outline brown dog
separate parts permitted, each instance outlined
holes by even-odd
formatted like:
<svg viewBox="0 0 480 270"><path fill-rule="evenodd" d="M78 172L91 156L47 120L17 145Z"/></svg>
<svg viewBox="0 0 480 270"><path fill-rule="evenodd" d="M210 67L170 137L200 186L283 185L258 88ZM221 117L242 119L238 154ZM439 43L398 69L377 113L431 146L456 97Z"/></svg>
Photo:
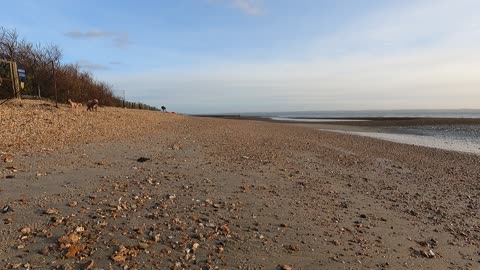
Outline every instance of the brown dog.
<svg viewBox="0 0 480 270"><path fill-rule="evenodd" d="M99 101L97 100L99 99L95 99L87 101L87 111L97 111Z"/></svg>
<svg viewBox="0 0 480 270"><path fill-rule="evenodd" d="M70 104L72 109L76 109L82 107L82 105L83 104L74 102L70 99L68 99L68 101Z"/></svg>

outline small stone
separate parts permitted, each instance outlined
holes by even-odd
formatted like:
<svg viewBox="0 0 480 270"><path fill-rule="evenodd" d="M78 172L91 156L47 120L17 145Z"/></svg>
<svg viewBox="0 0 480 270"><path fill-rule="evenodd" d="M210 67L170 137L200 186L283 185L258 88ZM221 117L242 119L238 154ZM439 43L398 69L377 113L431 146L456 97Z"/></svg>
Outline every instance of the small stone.
<svg viewBox="0 0 480 270"><path fill-rule="evenodd" d="M300 250L298 246L292 244L288 246L287 249L291 251L299 251Z"/></svg>
<svg viewBox="0 0 480 270"><path fill-rule="evenodd" d="M435 254L432 249L427 250L429 251L424 251L423 253L424 257L430 258L434 258L435 256Z"/></svg>
<svg viewBox="0 0 480 270"><path fill-rule="evenodd" d="M76 207L78 205L77 201L73 201L68 204L70 207Z"/></svg>
<svg viewBox="0 0 480 270"><path fill-rule="evenodd" d="M137 163L138 162L142 163L150 160L150 158L142 157L141 157L137 159Z"/></svg>
<svg viewBox="0 0 480 270"><path fill-rule="evenodd" d="M24 235L30 234L31 233L31 229L27 227L20 230L20 232Z"/></svg>
<svg viewBox="0 0 480 270"><path fill-rule="evenodd" d="M281 268L280 266L281 270L292 270L293 269L291 265L284 264L286 265L282 265Z"/></svg>
<svg viewBox="0 0 480 270"><path fill-rule="evenodd" d="M17 249L24 249L25 247L25 245L23 244L21 244L17 246Z"/></svg>
<svg viewBox="0 0 480 270"><path fill-rule="evenodd" d="M14 212L14 210L8 205L4 206L2 209L2 213Z"/></svg>
<svg viewBox="0 0 480 270"><path fill-rule="evenodd" d="M46 210L45 209L45 214L52 215L56 215L60 212L58 210L51 208Z"/></svg>
<svg viewBox="0 0 480 270"><path fill-rule="evenodd" d="M84 269L86 270L93 269L94 265L94 260L92 260L88 261L84 266Z"/></svg>
<svg viewBox="0 0 480 270"><path fill-rule="evenodd" d="M144 250L148 248L150 246L146 243L142 243L144 242L138 244L139 248Z"/></svg>
<svg viewBox="0 0 480 270"><path fill-rule="evenodd" d="M49 254L49 250L48 247L46 247L42 248L39 252L39 254L46 256Z"/></svg>

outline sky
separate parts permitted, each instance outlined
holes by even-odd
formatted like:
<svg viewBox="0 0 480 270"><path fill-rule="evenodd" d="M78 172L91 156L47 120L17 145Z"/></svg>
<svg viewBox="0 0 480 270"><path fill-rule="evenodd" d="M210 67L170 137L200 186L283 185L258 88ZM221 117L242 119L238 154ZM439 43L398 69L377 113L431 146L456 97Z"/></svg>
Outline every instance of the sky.
<svg viewBox="0 0 480 270"><path fill-rule="evenodd" d="M251 0L186 0L164 1L23 0L2 3L2 10L18 10L0 16L0 26L15 28L20 35L33 42L58 44L62 49L65 63L77 63L96 78L112 85L118 95L125 91L128 100L142 102L159 107L164 105L171 111L190 113L266 112L273 111L424 109L441 109L480 108L480 1L476 0Z"/></svg>

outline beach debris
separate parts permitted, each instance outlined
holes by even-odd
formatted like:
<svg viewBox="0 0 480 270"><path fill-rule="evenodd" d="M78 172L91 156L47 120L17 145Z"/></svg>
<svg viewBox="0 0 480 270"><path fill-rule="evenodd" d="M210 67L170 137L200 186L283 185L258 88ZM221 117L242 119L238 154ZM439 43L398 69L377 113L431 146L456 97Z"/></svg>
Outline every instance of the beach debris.
<svg viewBox="0 0 480 270"><path fill-rule="evenodd" d="M111 258L112 260L116 262L123 263L129 258L136 257L138 253L138 250L134 248L128 248L122 245L120 245L114 253Z"/></svg>
<svg viewBox="0 0 480 270"><path fill-rule="evenodd" d="M45 256L49 255L50 250L49 249L48 247L46 247L42 248L42 249L38 251L38 253Z"/></svg>
<svg viewBox="0 0 480 270"><path fill-rule="evenodd" d="M86 270L93 269L95 264L94 265L94 260L91 260L87 261L84 265L83 263L82 269Z"/></svg>
<svg viewBox="0 0 480 270"><path fill-rule="evenodd" d="M287 246L287 249L290 251L298 251L300 250L298 246L293 244L291 244Z"/></svg>
<svg viewBox="0 0 480 270"><path fill-rule="evenodd" d="M2 213L14 212L14 210L8 205L4 206L2 209Z"/></svg>
<svg viewBox="0 0 480 270"><path fill-rule="evenodd" d="M74 258L79 252L83 251L86 247L84 244L76 243L78 244L74 244L68 248L68 252L65 255L66 258L69 259Z"/></svg>
<svg viewBox="0 0 480 270"><path fill-rule="evenodd" d="M150 158L142 157L141 157L137 159L137 163L138 162L142 163L150 160Z"/></svg>
<svg viewBox="0 0 480 270"><path fill-rule="evenodd" d="M59 213L60 212L56 209L50 208L44 211L44 213L48 215L58 215Z"/></svg>
<svg viewBox="0 0 480 270"><path fill-rule="evenodd" d="M80 241L81 237L76 233L69 233L67 234L66 234L57 239L57 243L60 245L60 249L64 250L68 249L72 246L76 244Z"/></svg>
<svg viewBox="0 0 480 270"><path fill-rule="evenodd" d="M143 249L144 250L148 248L149 246L150 245L144 242L140 242L142 243L139 243L138 247L140 248L138 249Z"/></svg>
<svg viewBox="0 0 480 270"><path fill-rule="evenodd" d="M424 251L423 255L428 258L434 258L435 256L435 254L432 249L427 250L429 251Z"/></svg>
<svg viewBox="0 0 480 270"><path fill-rule="evenodd" d="M73 201L68 204L70 207L75 207L79 204L78 203L77 201Z"/></svg>
<svg viewBox="0 0 480 270"><path fill-rule="evenodd" d="M424 250L423 249L419 250L412 248L410 248L411 252L411 256L416 257L434 258L436 255L432 249L428 249Z"/></svg>
<svg viewBox="0 0 480 270"><path fill-rule="evenodd" d="M20 231L23 235L27 235L31 233L31 229L28 227L21 229Z"/></svg>
<svg viewBox="0 0 480 270"><path fill-rule="evenodd" d="M282 270L293 270L293 267L290 265L286 264L278 267Z"/></svg>

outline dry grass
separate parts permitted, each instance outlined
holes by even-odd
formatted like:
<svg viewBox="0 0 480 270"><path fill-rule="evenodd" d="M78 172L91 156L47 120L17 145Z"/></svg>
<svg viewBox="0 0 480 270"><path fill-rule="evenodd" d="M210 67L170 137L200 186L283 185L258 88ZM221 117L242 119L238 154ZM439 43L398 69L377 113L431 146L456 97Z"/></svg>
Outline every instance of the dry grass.
<svg viewBox="0 0 480 270"><path fill-rule="evenodd" d="M56 108L53 103L44 101L24 100L12 100L0 106L0 151L7 152L15 150L35 150L55 149L79 143L98 142L135 137L160 131L171 123L181 122L184 117L178 115L166 114L158 112L117 108L99 108L98 112L87 112L83 109L75 110L66 105L60 104L60 108Z"/></svg>

